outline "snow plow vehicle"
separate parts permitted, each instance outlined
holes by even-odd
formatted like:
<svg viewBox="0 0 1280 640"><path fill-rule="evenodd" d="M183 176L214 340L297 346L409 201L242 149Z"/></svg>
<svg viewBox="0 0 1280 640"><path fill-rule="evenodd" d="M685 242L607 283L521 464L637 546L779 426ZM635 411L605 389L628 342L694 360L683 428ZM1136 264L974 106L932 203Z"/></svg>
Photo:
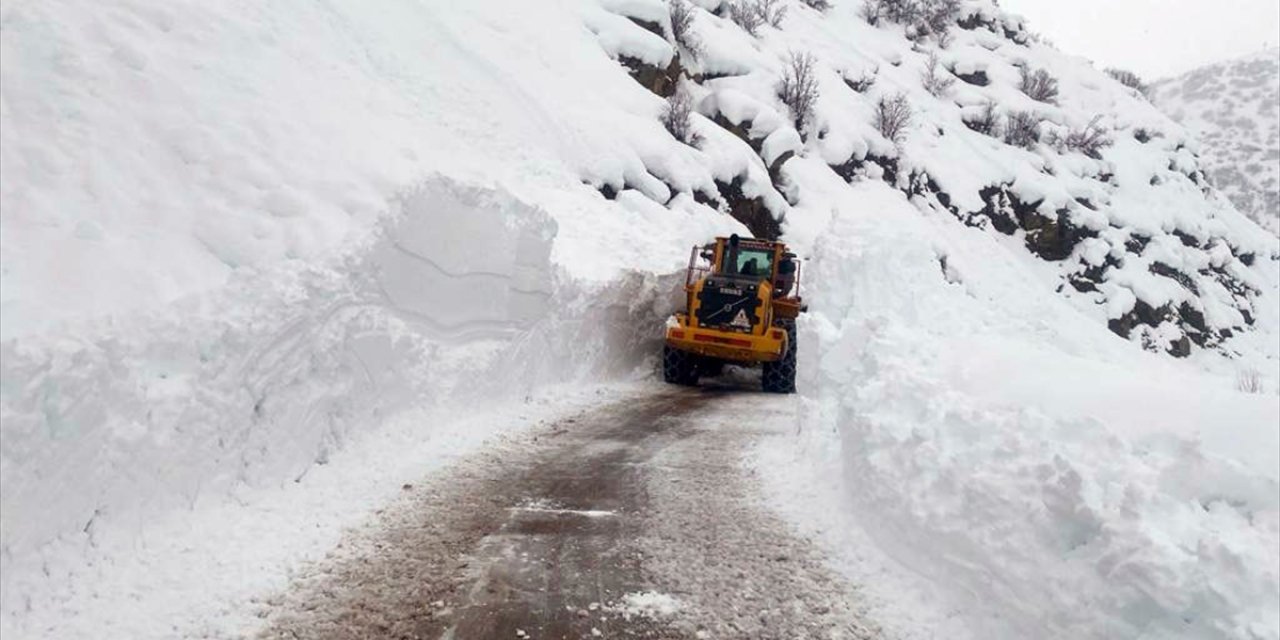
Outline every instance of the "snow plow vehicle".
<svg viewBox="0 0 1280 640"><path fill-rule="evenodd" d="M800 293L800 263L782 242L733 237L717 237L713 243L693 247L684 285L686 296L685 309L668 319L663 356L663 379L669 383L694 386L702 375L716 376L726 364L741 366L760 366L762 387L766 392L791 393L795 392L796 356L796 318L805 308Z"/></svg>

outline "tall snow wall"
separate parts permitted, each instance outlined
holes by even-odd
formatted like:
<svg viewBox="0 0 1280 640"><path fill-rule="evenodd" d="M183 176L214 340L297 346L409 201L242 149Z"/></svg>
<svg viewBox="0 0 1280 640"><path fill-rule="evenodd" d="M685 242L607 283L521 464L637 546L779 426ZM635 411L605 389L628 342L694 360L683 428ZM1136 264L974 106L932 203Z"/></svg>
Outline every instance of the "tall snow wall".
<svg viewBox="0 0 1280 640"><path fill-rule="evenodd" d="M557 227L545 213L502 192L434 178L405 193L379 231L347 257L323 266L281 267L239 276L229 287L130 322L100 326L72 337L16 339L3 343L0 394L4 423L0 479L3 484L3 608L17 608L25 580L43 579L42 557L51 552L136 535L151 517L235 498L241 491L298 481L359 433L404 408L518 398L545 383L631 373L656 351L660 324L673 307L674 279L634 273L588 287L556 271L549 258Z"/></svg>

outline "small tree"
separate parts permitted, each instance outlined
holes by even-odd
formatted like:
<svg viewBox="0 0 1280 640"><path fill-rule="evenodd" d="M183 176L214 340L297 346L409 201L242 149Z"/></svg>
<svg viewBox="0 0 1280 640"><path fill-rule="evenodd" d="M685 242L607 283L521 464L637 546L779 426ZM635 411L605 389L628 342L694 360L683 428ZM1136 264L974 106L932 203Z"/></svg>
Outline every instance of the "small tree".
<svg viewBox="0 0 1280 640"><path fill-rule="evenodd" d="M1135 73L1127 70L1115 68L1109 68L1105 72L1110 76L1121 84L1132 89L1136 90L1146 98L1150 99L1150 86L1146 83Z"/></svg>
<svg viewBox="0 0 1280 640"><path fill-rule="evenodd" d="M1097 115L1091 119L1085 128L1069 131L1064 140L1065 146L1069 149L1082 153L1087 156L1098 160L1102 159L1101 151L1112 144L1112 140L1109 138L1107 130L1101 126L1102 115Z"/></svg>
<svg viewBox="0 0 1280 640"><path fill-rule="evenodd" d="M698 135L694 133L691 118L693 111L693 99L686 86L682 85L667 99L667 104L661 119L662 124L671 135L681 142L690 145L695 145L698 141Z"/></svg>
<svg viewBox="0 0 1280 640"><path fill-rule="evenodd" d="M676 43L695 57L701 54L701 42L693 31L693 25L694 11L691 5L685 0L670 0L669 13L671 25L672 37Z"/></svg>
<svg viewBox="0 0 1280 640"><path fill-rule="evenodd" d="M936 52L931 52L926 62L925 70L922 76L922 82L925 89L935 97L943 97L950 92L955 80L940 63Z"/></svg>
<svg viewBox="0 0 1280 640"><path fill-rule="evenodd" d="M907 97L900 93L893 96L886 96L881 98L877 106L875 121L875 125L882 136L896 145L904 141L913 118L913 112Z"/></svg>
<svg viewBox="0 0 1280 640"><path fill-rule="evenodd" d="M1009 113L1005 130L1005 142L1011 145L1027 149L1032 149L1038 141L1039 133L1039 127L1042 121L1041 117L1032 111L1014 111Z"/></svg>
<svg viewBox="0 0 1280 640"><path fill-rule="evenodd" d="M807 124L812 118L819 93L815 67L816 59L808 52L798 53L792 52L777 88L778 97L790 109L794 125L799 132L804 132Z"/></svg>
<svg viewBox="0 0 1280 640"><path fill-rule="evenodd" d="M1037 101L1056 105L1059 89L1059 84L1057 79L1053 77L1044 69L1038 69L1032 72L1028 66L1021 66L1020 71L1020 89L1028 96Z"/></svg>

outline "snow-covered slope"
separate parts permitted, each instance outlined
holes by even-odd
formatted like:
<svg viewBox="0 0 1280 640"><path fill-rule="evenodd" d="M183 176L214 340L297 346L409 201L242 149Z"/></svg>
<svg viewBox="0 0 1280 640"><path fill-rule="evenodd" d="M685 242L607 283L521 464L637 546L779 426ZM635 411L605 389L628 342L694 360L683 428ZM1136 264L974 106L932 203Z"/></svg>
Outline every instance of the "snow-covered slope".
<svg viewBox="0 0 1280 640"><path fill-rule="evenodd" d="M670 4L661 0L476 1L274 2L251 6L71 0L6 0L0 12L0 252L3 305L0 622L5 634L73 636L109 618L120 637L165 636L172 628L132 625L128 597L93 581L140 548L152 521L233 508L261 492L299 485L403 411L520 402L551 382L620 377L649 358L688 246L720 232L781 233L811 259L813 316L804 327L808 427L841 435L823 449L849 483L837 508L886 525L876 538L904 566L949 567L938 589L985 598L993 609L1030 595L1017 616L955 620L981 637L1024 637L1028 628L1063 637L1099 637L1199 620L1178 632L1273 637L1278 496L1270 452L1276 436L1277 243L1204 181L1189 133L1088 63L1031 41L1020 20L984 1L970 0L929 28L867 17L865 1L845 0L822 12L792 0L777 25L744 29L725 1L696 0L683 44L671 33ZM811 54L817 93L813 114L793 114L776 90L795 54ZM174 604L212 636L244 622L235 603ZM876 125L877 107L901 95L913 116L895 141ZM691 98L688 145L662 124L672 93ZM1019 88L1023 69L1058 81L1058 96L1035 100ZM1264 396L1235 392L1237 371L1256 370ZM1031 121L1016 145L994 129ZM1087 145L1090 124L1112 144ZM1221 535L1236 545L1226 551L1205 541ZM1097 590L1097 602L1072 599L1079 590Z"/></svg>
<svg viewBox="0 0 1280 640"><path fill-rule="evenodd" d="M1280 49L1274 49L1238 59L1200 68L1178 77L1157 82L1152 87L1152 98L1159 107L1183 125L1201 141L1201 162L1211 183L1225 194L1239 210L1273 233L1280 235Z"/></svg>

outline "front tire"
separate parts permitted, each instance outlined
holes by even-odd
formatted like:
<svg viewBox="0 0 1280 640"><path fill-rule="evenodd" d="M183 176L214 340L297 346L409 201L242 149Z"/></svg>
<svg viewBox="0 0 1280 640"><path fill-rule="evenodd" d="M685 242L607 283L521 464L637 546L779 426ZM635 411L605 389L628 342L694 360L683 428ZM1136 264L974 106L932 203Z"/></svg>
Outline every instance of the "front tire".
<svg viewBox="0 0 1280 640"><path fill-rule="evenodd" d="M762 363L762 387L765 392L786 394L795 393L796 359L797 346L796 331L794 322L788 322L785 326L788 337L788 350L780 360Z"/></svg>
<svg viewBox="0 0 1280 640"><path fill-rule="evenodd" d="M663 366L664 380L668 383L686 386L696 386L698 379L697 360L694 354L675 349L668 345L664 345L663 356Z"/></svg>

